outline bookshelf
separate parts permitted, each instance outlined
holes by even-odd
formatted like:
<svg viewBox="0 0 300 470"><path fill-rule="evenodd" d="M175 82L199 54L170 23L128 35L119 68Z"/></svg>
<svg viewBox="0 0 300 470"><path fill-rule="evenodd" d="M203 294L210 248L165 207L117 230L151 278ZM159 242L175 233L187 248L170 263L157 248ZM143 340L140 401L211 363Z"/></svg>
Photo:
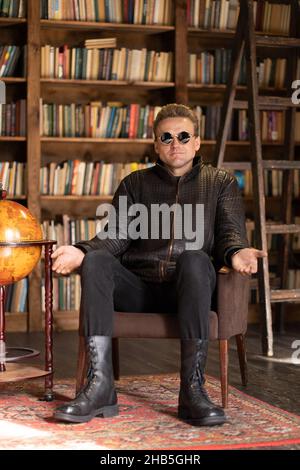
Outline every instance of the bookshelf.
<svg viewBox="0 0 300 470"><path fill-rule="evenodd" d="M27 18L0 18L1 45L10 43L27 46L27 64L25 76L3 77L7 90L7 102L26 98L27 137L12 136L0 136L1 161L25 161L27 165L27 194L15 198L28 206L29 210L42 222L67 214L73 218L94 217L98 203L111 201L111 196L95 195L80 196L76 195L55 196L40 194L40 169L51 162L61 163L68 158L95 162L101 159L110 162L135 162L147 157L151 162L155 157L151 138L143 138L48 137L40 135L40 99L47 103L65 104L76 103L85 104L96 101L158 106L171 102L202 106L221 105L226 84L211 84L189 83L187 69L187 58L189 53L232 47L234 31L189 26L187 18L188 0L172 0L174 21L172 25L133 24L116 22L41 19L40 3L35 0L27 0ZM130 49L145 49L173 53L173 72L171 81L91 80L41 77L41 47L45 45L81 47L86 39L113 37L117 38L118 46ZM8 331L42 330L43 316L41 306L41 269L39 265L30 276L29 282L28 305L29 314L8 313L7 318ZM230 140L225 150L239 169L239 161L249 160L249 141ZM77 328L79 312L56 310L54 314L54 325L59 329ZM282 141L263 142L266 158L279 159L284 150ZM200 152L205 161L211 161L216 141L203 138ZM270 215L280 214L280 196L267 198ZM245 196L246 216L252 216L253 204L251 196ZM259 32L262 58L266 57L262 47L267 39L263 32ZM239 99L243 100L245 89L242 85L238 87ZM263 90L266 95L274 93L274 87L267 87ZM281 39L269 33L270 39L279 43ZM300 141L295 151L300 159ZM276 58L279 52L272 52L271 57ZM276 94L284 93L284 88Z"/></svg>

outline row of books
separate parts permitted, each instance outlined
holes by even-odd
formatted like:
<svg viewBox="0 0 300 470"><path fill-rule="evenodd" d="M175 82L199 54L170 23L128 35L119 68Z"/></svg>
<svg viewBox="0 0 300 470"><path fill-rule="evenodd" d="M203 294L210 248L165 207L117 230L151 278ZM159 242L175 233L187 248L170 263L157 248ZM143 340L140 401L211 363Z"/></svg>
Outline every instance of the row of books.
<svg viewBox="0 0 300 470"><path fill-rule="evenodd" d="M24 18L26 15L26 0L0 0L0 17L7 17Z"/></svg>
<svg viewBox="0 0 300 470"><path fill-rule="evenodd" d="M54 195L113 195L121 180L127 175L133 171L146 168L154 165L151 163L106 163L102 161L96 162L87 162L79 160L70 160L60 163L53 162L40 169L41 194Z"/></svg>
<svg viewBox="0 0 300 470"><path fill-rule="evenodd" d="M300 287L300 269L289 269L288 272L288 276L287 289L299 289Z"/></svg>
<svg viewBox="0 0 300 470"><path fill-rule="evenodd" d="M191 53L188 55L189 61L189 83L212 84L226 84L230 68L231 58L232 53L231 49L223 49L216 49L213 51L204 51L200 53ZM238 84L243 85L246 83L246 63L243 56L241 67L241 71Z"/></svg>
<svg viewBox="0 0 300 470"><path fill-rule="evenodd" d="M173 0L78 0L41 0L41 17L46 19L63 20L92 21L138 24L148 24L169 25L173 24Z"/></svg>
<svg viewBox="0 0 300 470"><path fill-rule="evenodd" d="M120 181L130 172L149 167L154 163L118 163L92 162L86 162L79 160L69 160L61 163L52 162L45 167L41 167L41 193L49 195L113 195ZM264 183L265 195L271 197L276 197L282 195L283 170L264 170ZM242 194L247 197L252 197L253 193L253 182L251 170L231 170L235 176ZM293 173L293 198L300 198L300 171L296 169Z"/></svg>
<svg viewBox="0 0 300 470"><path fill-rule="evenodd" d="M5 290L5 312L16 313L16 312L23 313L28 311L27 301L28 285L28 278L25 278L13 284L7 286Z"/></svg>
<svg viewBox="0 0 300 470"><path fill-rule="evenodd" d="M212 52L205 51L198 54L189 54L189 83L212 84L227 84L231 62L231 49L216 49ZM267 58L263 60L258 59L257 69L258 79L258 83L260 87L270 87L283 88L285 84L286 62L286 58L279 58L275 59ZM245 57L243 56L241 64L241 68L238 85L246 85L247 81L247 74Z"/></svg>
<svg viewBox="0 0 300 470"><path fill-rule="evenodd" d="M0 136L26 136L26 100L24 99L19 100L19 101L6 104L0 104Z"/></svg>
<svg viewBox="0 0 300 470"><path fill-rule="evenodd" d="M53 279L53 311L70 310L79 310L80 305L81 287L80 279L80 275L76 274L72 274L69 276L60 277L54 276ZM44 278L42 281L41 290L42 310L45 311L45 291Z"/></svg>
<svg viewBox="0 0 300 470"><path fill-rule="evenodd" d="M265 142L282 142L284 137L285 115L284 111L260 111L260 117L262 141ZM202 139L209 140L214 140L216 139L220 123L221 113L221 106L214 106L203 107L197 106L195 109L197 115L200 123L200 135ZM227 139L237 141L245 141L249 140L248 114L246 110L234 110L228 133ZM300 113L296 113L295 134L296 143L300 141Z"/></svg>
<svg viewBox="0 0 300 470"><path fill-rule="evenodd" d="M170 25L174 23L174 16L173 1L167 0L82 0L41 0L41 16L46 19L65 20L90 21L142 24L153 24ZM240 9L239 0L187 0L187 18L189 26L206 29L235 30ZM289 30L290 11L290 5L276 4L269 2L254 1L254 16L255 26L258 31L269 32L279 34L288 34Z"/></svg>
<svg viewBox="0 0 300 470"><path fill-rule="evenodd" d="M239 0L187 0L187 6L188 24L193 27L205 29L215 29L223 31L232 30L236 28L240 7ZM277 34L288 34L291 11L290 5L269 2L267 1L254 1L254 24L257 31L267 32Z"/></svg>
<svg viewBox="0 0 300 470"><path fill-rule="evenodd" d="M41 112L40 129L41 135L48 136L71 137L117 138L152 138L152 129L154 120L161 107L148 105L144 106L137 104L126 105L116 102L109 102L105 104L101 102L92 102L86 105L77 104L73 103L69 105L51 104L43 104L41 101Z"/></svg>
<svg viewBox="0 0 300 470"><path fill-rule="evenodd" d="M6 77L13 76L17 67L18 61L21 54L21 47L14 45L5 45L0 47L0 77Z"/></svg>
<svg viewBox="0 0 300 470"><path fill-rule="evenodd" d="M44 103L40 101L40 135L48 137L81 137L104 138L152 138L152 132L153 122L161 107L148 105L144 106L135 103L128 105L118 102L92 102L86 105L73 103L66 105L51 103ZM5 105L0 105L0 136L26 136L26 100L21 100L16 103L12 103ZM260 111L262 138L263 142L281 142L284 137L285 115L284 111ZM194 109L199 121L201 139L210 140L216 139L220 122L221 106L217 105L204 107L197 105ZM249 141L248 116L247 110L234 110L227 138L236 141ZM300 113L296 113L295 137L296 142L300 142Z"/></svg>
<svg viewBox="0 0 300 470"><path fill-rule="evenodd" d="M7 190L8 197L17 196L21 196L27 193L26 172L26 164L21 162L13 161L0 161L0 180L2 184L4 189Z"/></svg>
<svg viewBox="0 0 300 470"><path fill-rule="evenodd" d="M285 116L284 112L280 111L260 111L260 115L262 138L263 141L282 141L284 137ZM238 110L238 140L249 140L248 114L246 110ZM297 117L296 130L298 138L299 136L300 113Z"/></svg>
<svg viewBox="0 0 300 470"><path fill-rule="evenodd" d="M285 85L286 68L287 60L286 58L279 58L275 59L267 58L262 61L260 61L257 67L258 75L258 80L259 86L264 87L268 87L283 88ZM298 68L300 63L298 58Z"/></svg>
<svg viewBox="0 0 300 470"><path fill-rule="evenodd" d="M69 214L63 214L61 221L51 220L44 220L42 224L43 235L47 239L57 240L57 247L64 245L71 245L76 243L82 240L88 240L93 238L99 230L98 220L94 219L89 219L85 218L79 219L70 218Z"/></svg>
<svg viewBox="0 0 300 470"><path fill-rule="evenodd" d="M264 188L265 196L274 197L282 195L283 171L281 170L264 170ZM235 174L237 181L243 195L253 197L253 185L252 170L228 170ZM300 170L293 170L293 198L300 198Z"/></svg>
<svg viewBox="0 0 300 470"><path fill-rule="evenodd" d="M172 80L173 74L173 52L158 52L144 48L142 49L130 49L123 47L119 49L109 48L105 49L75 48L71 48L67 45L60 47L55 47L50 45L46 45L41 48L41 77L46 78L106 80L157 81L167 82Z"/></svg>
<svg viewBox="0 0 300 470"><path fill-rule="evenodd" d="M77 105L73 103L68 105L50 104L41 103L41 135L47 136L74 137L117 138L151 138L153 120L161 107L142 106L138 104L125 105L120 102L109 102L105 104L101 102L92 102L86 105ZM198 105L194 109L199 121L200 131L200 138L207 140L216 140L221 114L221 105L202 107ZM262 136L263 141L282 141L284 134L285 115L283 111L260 111ZM233 116L228 135L228 140L244 141L249 139L248 124L248 114L246 110L234 110ZM295 140L300 142L300 113L296 113Z"/></svg>
<svg viewBox="0 0 300 470"><path fill-rule="evenodd" d="M136 163L138 162L124 163L86 162L79 160L70 160L60 163L53 162L41 168L41 194L50 195L112 195L123 178L131 172L151 166L154 163ZM8 196L21 196L26 194L26 164L21 162L13 161L11 162L0 162L0 180L5 188L8 192ZM265 195L271 197L282 196L283 170L264 170L264 175ZM252 197L253 193L253 182L251 170L231 170L235 176L243 196ZM300 170L293 170L293 198L300 198Z"/></svg>

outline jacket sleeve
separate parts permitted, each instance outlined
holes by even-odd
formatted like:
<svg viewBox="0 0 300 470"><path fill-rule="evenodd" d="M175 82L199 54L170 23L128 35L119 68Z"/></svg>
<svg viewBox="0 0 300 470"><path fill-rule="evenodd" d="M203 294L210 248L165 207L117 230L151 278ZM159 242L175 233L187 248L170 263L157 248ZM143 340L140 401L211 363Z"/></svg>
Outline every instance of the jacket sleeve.
<svg viewBox="0 0 300 470"><path fill-rule="evenodd" d="M130 237L129 239L127 227L130 222L128 215L128 208L134 203L132 193L129 189L130 183L129 178L125 177L121 182L114 195L112 202L112 206L115 210L115 216L109 217L109 222L97 233L95 237L88 241L81 241L75 244L74 247L81 249L85 254L91 250L106 249L116 257L122 255L128 248L131 242ZM123 196L123 204L120 205L120 197ZM127 210L124 209L126 203Z"/></svg>
<svg viewBox="0 0 300 470"><path fill-rule="evenodd" d="M240 191L235 177L226 172L221 187L218 197L215 222L215 256L217 261L220 265L224 265L231 267L231 256L238 250L249 247L246 230L244 205Z"/></svg>

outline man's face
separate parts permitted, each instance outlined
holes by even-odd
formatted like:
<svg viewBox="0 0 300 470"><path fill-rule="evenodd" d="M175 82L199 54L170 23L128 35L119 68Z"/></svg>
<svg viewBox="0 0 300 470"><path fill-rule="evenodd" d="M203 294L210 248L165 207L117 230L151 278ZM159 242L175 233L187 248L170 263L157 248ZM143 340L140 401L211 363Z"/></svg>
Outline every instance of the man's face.
<svg viewBox="0 0 300 470"><path fill-rule="evenodd" d="M160 158L165 164L174 174L181 175L188 171L192 166L192 162L196 152L200 147L200 138L194 136L194 125L190 119L182 117L166 118L159 123L157 130L157 138L154 144L155 151L158 153ZM183 131L187 132L192 136L188 143L182 143L175 137ZM170 133L173 137L172 142L168 145L161 142L160 137L166 132Z"/></svg>

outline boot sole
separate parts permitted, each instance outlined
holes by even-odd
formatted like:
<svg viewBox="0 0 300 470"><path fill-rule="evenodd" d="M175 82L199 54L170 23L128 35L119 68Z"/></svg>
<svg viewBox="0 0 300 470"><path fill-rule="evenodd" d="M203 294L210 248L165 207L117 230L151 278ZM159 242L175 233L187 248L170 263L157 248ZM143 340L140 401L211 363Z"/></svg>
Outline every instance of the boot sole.
<svg viewBox="0 0 300 470"><path fill-rule="evenodd" d="M210 426L221 425L227 422L227 420L226 416L215 416L199 418L189 418L188 414L185 412L179 409L178 414L179 419L180 419L188 424L195 426Z"/></svg>
<svg viewBox="0 0 300 470"><path fill-rule="evenodd" d="M76 423L83 423L88 422L94 418L97 417L105 418L117 416L119 413L119 409L118 405L113 405L111 406L106 406L98 409L94 411L88 415L81 416L77 416L66 413L65 413L58 411L54 413L54 418L61 421Z"/></svg>

